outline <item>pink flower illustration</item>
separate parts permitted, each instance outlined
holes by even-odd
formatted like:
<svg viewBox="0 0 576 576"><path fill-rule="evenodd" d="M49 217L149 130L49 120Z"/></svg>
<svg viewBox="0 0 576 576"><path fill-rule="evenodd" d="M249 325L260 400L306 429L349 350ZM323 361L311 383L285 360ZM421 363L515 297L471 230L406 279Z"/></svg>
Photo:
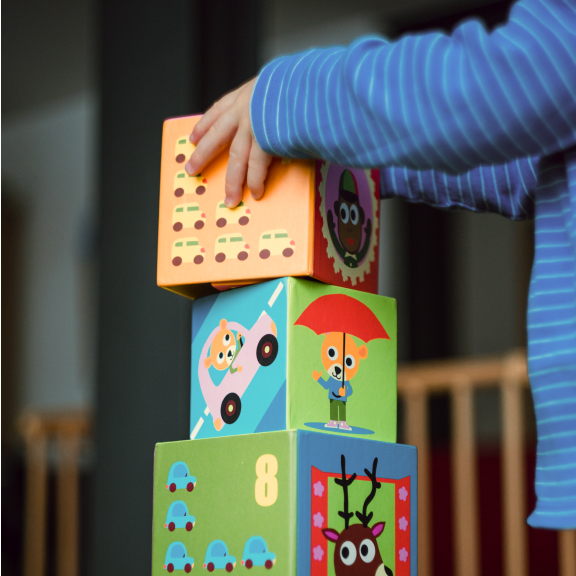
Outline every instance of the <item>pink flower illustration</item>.
<svg viewBox="0 0 576 576"><path fill-rule="evenodd" d="M320 545L317 545L317 546L313 548L313 556L314 560L319 561L321 561L323 557L324 553L324 551Z"/></svg>
<svg viewBox="0 0 576 576"><path fill-rule="evenodd" d="M406 501L408 494L408 492L404 486L402 486L399 490L399 496L400 500L405 501Z"/></svg>
<svg viewBox="0 0 576 576"><path fill-rule="evenodd" d="M322 481L318 481L313 485L314 491L314 495L320 497L322 497L325 488L321 482Z"/></svg>
<svg viewBox="0 0 576 576"><path fill-rule="evenodd" d="M399 557L400 561L405 562L407 561L408 556L408 552L404 546L403 548L399 550Z"/></svg>
<svg viewBox="0 0 576 576"><path fill-rule="evenodd" d="M399 519L399 529L405 531L406 531L408 525L408 521L407 520L404 516Z"/></svg>
<svg viewBox="0 0 576 576"><path fill-rule="evenodd" d="M313 521L314 527L321 528L322 528L324 520L324 518L320 512L317 512L317 513L313 515Z"/></svg>

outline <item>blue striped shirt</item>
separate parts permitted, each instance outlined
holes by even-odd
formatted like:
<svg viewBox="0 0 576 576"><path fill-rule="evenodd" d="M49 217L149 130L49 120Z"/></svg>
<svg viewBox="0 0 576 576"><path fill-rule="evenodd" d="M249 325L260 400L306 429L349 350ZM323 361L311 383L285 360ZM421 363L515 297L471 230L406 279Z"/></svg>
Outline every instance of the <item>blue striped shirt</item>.
<svg viewBox="0 0 576 576"><path fill-rule="evenodd" d="M436 206L495 212L516 220L535 217L535 251L527 316L529 372L537 421L536 508L527 521L534 527L576 528L576 44L576 3L572 0L519 0L512 8L508 22L490 33L477 20L466 21L449 36L438 32L406 36L393 43L379 37L363 37L350 46L319 49L277 59L266 65L259 75L251 103L251 121L257 141L264 150L277 156L319 158L354 167L381 167L382 197L399 197Z"/></svg>

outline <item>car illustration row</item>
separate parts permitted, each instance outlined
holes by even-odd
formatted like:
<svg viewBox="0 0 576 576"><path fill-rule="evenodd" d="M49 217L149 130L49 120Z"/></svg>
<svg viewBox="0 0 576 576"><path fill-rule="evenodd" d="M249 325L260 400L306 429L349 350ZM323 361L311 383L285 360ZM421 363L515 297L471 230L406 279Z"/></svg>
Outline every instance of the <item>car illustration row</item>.
<svg viewBox="0 0 576 576"><path fill-rule="evenodd" d="M174 177L174 197L179 198L202 196L209 190L208 180L200 173L196 175L190 175L184 170L179 170ZM175 207L173 214L173 229L179 232L182 228L193 227L199 229L203 228L206 218L205 214L201 212L198 203L190 202ZM228 209L224 203L220 202L217 206L215 220L217 227L222 228L229 223L236 223L244 226L250 222L250 210L245 207L242 201L235 210ZM175 150L175 159L177 164L183 164L191 155L195 147L186 135L177 138Z"/></svg>
<svg viewBox="0 0 576 576"><path fill-rule="evenodd" d="M295 242L289 236L287 231L283 229L262 232L259 241L258 252L260 259L266 259L272 256L282 256L288 258L294 254ZM218 236L215 241L214 258L217 263L221 263L227 260L235 260L244 261L249 257L251 246L244 241L242 234L237 233ZM200 243L198 237L186 237L174 242L171 255L173 266L179 266L184 263L202 264L206 256L206 250Z"/></svg>
<svg viewBox="0 0 576 576"><path fill-rule="evenodd" d="M179 204L174 209L172 215L172 227L175 232L179 232L185 229L193 228L197 230L203 229L206 223L206 214L197 202L188 202ZM223 228L228 224L238 224L245 227L250 221L250 209L246 208L242 201L236 209L230 210L222 201L217 205L215 217L215 223L218 228Z"/></svg>
<svg viewBox="0 0 576 576"><path fill-rule="evenodd" d="M269 570L276 564L276 554L269 551L265 540L259 536L252 536L247 541L244 547L241 564L248 569L257 566L263 566ZM214 540L208 545L203 566L209 573L220 568L230 573L236 566L237 562L236 557L230 555L224 540ZM194 558L188 556L186 548L182 542L174 542L168 547L163 568L171 573L175 570L183 570L188 574L194 566Z"/></svg>

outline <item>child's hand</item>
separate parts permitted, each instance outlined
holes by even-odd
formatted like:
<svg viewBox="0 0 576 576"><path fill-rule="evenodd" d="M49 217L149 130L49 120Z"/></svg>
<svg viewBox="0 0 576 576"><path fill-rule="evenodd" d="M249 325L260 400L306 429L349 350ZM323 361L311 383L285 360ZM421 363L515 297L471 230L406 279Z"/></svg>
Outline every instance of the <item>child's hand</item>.
<svg viewBox="0 0 576 576"><path fill-rule="evenodd" d="M339 395L342 397L346 395L345 387L343 386L339 388Z"/></svg>
<svg viewBox="0 0 576 576"><path fill-rule="evenodd" d="M226 95L218 101L207 111L194 128L189 140L197 146L185 167L188 174L198 174L219 151L230 143L230 156L227 168L225 190L226 195L225 202L229 209L237 206L242 199L243 186L245 181L254 198L259 200L264 192L264 183L272 157L260 148L253 134L250 117L250 102L256 79L254 79Z"/></svg>
<svg viewBox="0 0 576 576"><path fill-rule="evenodd" d="M318 370L313 370L313 379L317 381L319 380L322 375L321 372L317 371Z"/></svg>

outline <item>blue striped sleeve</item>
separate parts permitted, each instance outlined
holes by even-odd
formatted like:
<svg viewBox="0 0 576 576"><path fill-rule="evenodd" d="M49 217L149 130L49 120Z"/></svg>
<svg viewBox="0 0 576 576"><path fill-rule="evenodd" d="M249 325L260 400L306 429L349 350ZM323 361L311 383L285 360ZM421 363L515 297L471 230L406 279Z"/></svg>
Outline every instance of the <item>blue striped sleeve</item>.
<svg viewBox="0 0 576 576"><path fill-rule="evenodd" d="M576 8L573 2L557 0L520 0L512 9L508 23L490 33L477 20L466 21L450 35L431 33L406 36L393 43L379 37L363 37L349 46L318 49L276 59L263 68L256 84L251 104L251 119L257 141L264 150L275 155L294 157L318 157L342 164L363 167L403 166L421 170L434 169L455 174L462 173L481 165L504 164L518 158L547 155L576 145Z"/></svg>
<svg viewBox="0 0 576 576"><path fill-rule="evenodd" d="M381 198L400 197L411 202L421 202L441 208L464 208L478 212L495 212L514 220L528 219L534 217L534 197L537 184L538 157L517 159L506 164L495 166L482 166L456 176L435 170L417 171L405 168L390 167L381 170Z"/></svg>

